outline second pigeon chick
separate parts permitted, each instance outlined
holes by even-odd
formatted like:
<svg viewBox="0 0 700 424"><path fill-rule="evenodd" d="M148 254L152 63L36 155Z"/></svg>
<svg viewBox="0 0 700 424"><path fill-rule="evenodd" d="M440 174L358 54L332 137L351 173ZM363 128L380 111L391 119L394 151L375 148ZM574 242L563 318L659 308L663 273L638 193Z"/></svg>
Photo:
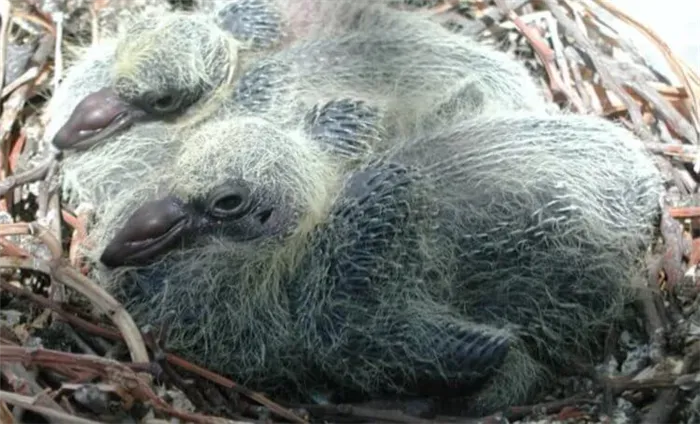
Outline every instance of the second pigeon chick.
<svg viewBox="0 0 700 424"><path fill-rule="evenodd" d="M475 111L509 109L546 110L546 102L525 68L503 54L482 46L467 38L450 32L420 13L394 10L383 4L345 0L334 2L308 0L298 4L307 5L315 12L306 18L307 29L297 40L271 57L242 64L236 60L237 41L226 32L215 28L210 22L187 15L174 15L168 18L147 19L132 29L130 36L119 45L113 84L98 94L114 116L130 116L128 121L105 119L104 134L141 120L164 120L189 125L202 121L217 113L230 113L231 109L268 114L267 119L295 122L311 105L346 96L361 99L378 106L396 118L392 131L418 123L429 122L421 116L462 93L466 85L481 95L475 97L463 96L462 107L471 106ZM84 122L80 104L60 142L64 144L76 143L81 128L91 126ZM91 143L100 142L99 132L91 133ZM122 105L122 109L114 110L114 102Z"/></svg>

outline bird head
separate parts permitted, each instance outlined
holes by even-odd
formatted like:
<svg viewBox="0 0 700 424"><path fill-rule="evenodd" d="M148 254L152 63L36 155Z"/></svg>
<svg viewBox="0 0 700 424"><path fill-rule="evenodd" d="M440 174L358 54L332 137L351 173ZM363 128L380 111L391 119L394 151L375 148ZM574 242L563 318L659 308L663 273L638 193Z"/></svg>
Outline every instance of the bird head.
<svg viewBox="0 0 700 424"><path fill-rule="evenodd" d="M168 190L159 198L149 200L133 211L122 227L106 246L100 259L104 265L111 267L148 265L174 250L193 252L197 255L250 256L264 257L266 252L277 258L279 251L307 238L313 228L327 217L338 180L337 170L323 153L300 132L282 130L269 121L255 117L243 117L233 120L221 120L198 128L188 137L177 159L168 171Z"/></svg>
<svg viewBox="0 0 700 424"><path fill-rule="evenodd" d="M60 149L86 149L140 121L155 120L172 120L195 110L201 112L214 105L214 101L232 78L236 66L239 43L218 26L211 16L178 12L162 16L146 16L132 22L127 31L118 40L114 57L111 84L86 96L74 109L70 117L53 139L53 144Z"/></svg>

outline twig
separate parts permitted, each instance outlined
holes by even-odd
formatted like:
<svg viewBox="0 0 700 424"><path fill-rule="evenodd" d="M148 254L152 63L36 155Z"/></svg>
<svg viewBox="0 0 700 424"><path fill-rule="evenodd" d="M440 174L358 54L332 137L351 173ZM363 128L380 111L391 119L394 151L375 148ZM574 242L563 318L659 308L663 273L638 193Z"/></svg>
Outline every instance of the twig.
<svg viewBox="0 0 700 424"><path fill-rule="evenodd" d="M16 421L13 414L9 409L6 402L2 401L0 401L0 422L4 423L5 424L14 424L17 422ZM15 411L19 408L17 407L16 406Z"/></svg>
<svg viewBox="0 0 700 424"><path fill-rule="evenodd" d="M543 0L557 20L562 26L576 41L579 46L586 52L600 76L602 84L609 90L613 91L625 105L632 121L636 133L644 139L649 139L651 136L644 123L640 108L629 94L623 89L622 84L616 77L612 75L600 58L601 54L588 38L582 33L571 18L569 18L563 8L557 4L555 0Z"/></svg>
<svg viewBox="0 0 700 424"><path fill-rule="evenodd" d="M562 85L565 87L571 87L572 83L567 62L564 51L564 47L559 34L557 23L550 11L545 11L539 13L544 21L545 21L550 32L550 37L553 48L554 59L559 69L562 79ZM573 90L568 90L567 95L572 96L571 99L572 103L576 106L576 109L582 113L586 111L581 99Z"/></svg>
<svg viewBox="0 0 700 424"><path fill-rule="evenodd" d="M330 415L358 418L372 420L371 422L386 421L384 422L401 423L434 424L434 421L426 420L411 416L397 410L386 410L346 404L340 404L338 405L298 405L295 407L307 410L314 415L321 415L325 416Z"/></svg>
<svg viewBox="0 0 700 424"><path fill-rule="evenodd" d="M57 163L50 167L45 178L39 184L39 193L37 217L37 221L45 223L47 227L51 230L55 238L61 239L62 235L60 207L60 199L58 191L59 184L52 182L53 179L57 177L58 166ZM52 299L61 302L65 299L65 286L60 284L54 284L54 279L50 287L50 295Z"/></svg>
<svg viewBox="0 0 700 424"><path fill-rule="evenodd" d="M62 12L55 12L52 17L56 27L56 35L54 53L54 68L53 85L54 93L58 88L59 83L62 77L63 67L62 51L61 47L63 39L63 26L64 16Z"/></svg>
<svg viewBox="0 0 700 424"><path fill-rule="evenodd" d="M655 363L661 362L664 353L666 349L666 337L669 327L667 317L661 312L664 311L658 288L658 282L660 277L663 264L663 257L659 255L648 258L647 265L646 287L641 283L638 292L637 300L641 307L645 320L645 327L649 342L649 357Z"/></svg>
<svg viewBox="0 0 700 424"><path fill-rule="evenodd" d="M183 368L217 384L234 390L256 401L278 415L294 422L303 423L306 422L285 408L271 401L261 394L253 392L243 387L228 379L191 363L173 354L167 353L166 358L170 364ZM0 282L0 288L18 295L24 296L41 305L52 310L62 317L64 320L93 334L113 340L124 340L123 336L119 333L115 331L106 329L91 323L68 312L59 305L49 299L32 293L20 288L12 286L8 283Z"/></svg>
<svg viewBox="0 0 700 424"><path fill-rule="evenodd" d="M660 391L655 402L654 402L649 410L645 415L643 421L642 419L641 424L653 424L669 422L668 420L671 413L675 407L675 401L678 394L678 389L674 388L666 389Z"/></svg>
<svg viewBox="0 0 700 424"><path fill-rule="evenodd" d="M81 293L87 297L112 320L121 332L128 347L134 362L149 362L149 357L142 336L133 320L124 307L102 288L70 266L59 266L54 273L54 277L63 284Z"/></svg>
<svg viewBox="0 0 700 424"><path fill-rule="evenodd" d="M35 66L29 69L23 74L2 88L1 96L3 99L13 92L15 90L21 86L28 83L35 81L40 74L40 68Z"/></svg>
<svg viewBox="0 0 700 424"><path fill-rule="evenodd" d="M114 392L118 394L126 401L132 398L147 402L160 411L167 414L190 422L201 423L231 422L230 421L194 413L187 412L176 409L157 396L149 386L146 374L142 373L137 374L134 369L149 368L151 364L127 364L93 355L77 354L41 348L37 349L8 345L2 345L3 355L0 359L4 362L15 362L20 361L24 363L37 364L56 368L65 367L69 369L81 369L93 376L102 376L115 386Z"/></svg>
<svg viewBox="0 0 700 424"><path fill-rule="evenodd" d="M500 22L505 16L506 12L498 8L491 7L481 16L475 20L467 19L460 14L455 16L463 19L465 24L464 33L470 35L474 36L489 28L494 22ZM506 0L506 5L508 10L515 10L519 9L530 2L530 0Z"/></svg>
<svg viewBox="0 0 700 424"><path fill-rule="evenodd" d="M8 282L0 281L0 289L12 293L16 295L25 297L36 303L57 313L65 321L75 326L98 336L117 341L123 340L118 332L113 330L105 329L68 312L60 305L45 297L33 293L29 290L13 286Z"/></svg>
<svg viewBox="0 0 700 424"><path fill-rule="evenodd" d="M676 132L693 144L697 144L697 139L693 126L689 124L683 116L658 91L647 83L641 74L638 69L628 64L617 62L602 58L603 61L609 69L625 73L625 75L619 75L619 80L624 82L624 84L653 106L654 108Z"/></svg>
<svg viewBox="0 0 700 424"><path fill-rule="evenodd" d="M544 411L545 414L550 414L561 410L567 406L586 404L596 404L599 402L583 394L580 394L564 399L527 406L518 406L508 408L504 415L510 420L518 420L537 411Z"/></svg>
<svg viewBox="0 0 700 424"><path fill-rule="evenodd" d="M662 391L659 395L657 400L650 409L643 419L642 424L652 424L664 422L669 422L669 418L675 407L676 400L680 393L678 383L687 380L693 382L697 382L697 375L693 378L687 378L686 374L695 367L700 357L700 342L696 342L690 346L683 360L683 365L681 371L681 377L676 378L674 382L674 387L670 389Z"/></svg>
<svg viewBox="0 0 700 424"><path fill-rule="evenodd" d="M0 247L1 247L0 251L5 255L14 257L19 258L29 258L31 255L31 253L7 240L0 238Z"/></svg>
<svg viewBox="0 0 700 424"><path fill-rule="evenodd" d="M63 219L69 226L73 228L69 250L69 260L72 265L85 273L84 271L80 266L82 261L81 260L79 249L84 244L87 237L87 231L86 229L90 214L92 212L91 207L82 208L80 206L76 212L77 216L72 215L63 209L61 213Z"/></svg>
<svg viewBox="0 0 700 424"><path fill-rule="evenodd" d="M36 258L30 257L0 257L0 268L13 269L23 269L42 273L51 276L51 269L49 265L42 261L37 261Z"/></svg>
<svg viewBox="0 0 700 424"><path fill-rule="evenodd" d="M440 14L448 12L458 6L458 1L452 0L448 0L443 2L428 10L431 14Z"/></svg>
<svg viewBox="0 0 700 424"><path fill-rule="evenodd" d="M0 400L9 403L54 419L66 424L102 424L99 422L86 419L75 416L62 411L58 411L52 408L41 406L34 404L35 399L31 397L5 391L0 391Z"/></svg>
<svg viewBox="0 0 700 424"><path fill-rule="evenodd" d="M17 117L23 108L33 86L33 82L20 87L11 94L5 104L0 119L0 143L5 143L11 133L12 126L15 122ZM48 35L44 35L41 40L38 47L31 60L32 64L40 68L44 67L50 54L48 47L53 45L52 36Z"/></svg>
<svg viewBox="0 0 700 424"><path fill-rule="evenodd" d="M570 64L570 68L574 79L574 86L578 92L586 112L590 112L595 110L590 95L584 82L578 62L579 56L575 49L568 45L564 50L564 55L566 59Z"/></svg>
<svg viewBox="0 0 700 424"><path fill-rule="evenodd" d="M700 150L697 146L686 145L682 144L669 144L654 142L645 142L644 145L650 152L670 157L686 163L693 163Z"/></svg>
<svg viewBox="0 0 700 424"><path fill-rule="evenodd" d="M687 218L700 218L700 207L673 207L668 210L670 216L674 218L680 219Z"/></svg>
<svg viewBox="0 0 700 424"><path fill-rule="evenodd" d="M27 21L44 29L53 36L55 35L55 29L52 24L50 19L41 9L41 7L34 7L34 13L26 13L22 11L18 11L13 14L15 19L16 24L32 34L38 33L30 26L21 21ZM28 0L31 1L35 0Z"/></svg>
<svg viewBox="0 0 700 424"><path fill-rule="evenodd" d="M44 406L58 411L62 411L60 405L51 397L47 395L45 391L36 381L34 377L22 364L14 363L0 364L0 367L4 376L15 391L28 396L35 396L36 404L40 406ZM49 419L52 424L58 421Z"/></svg>
<svg viewBox="0 0 700 424"><path fill-rule="evenodd" d="M57 163L56 157L52 154L44 159L36 166L22 173L8 176L2 181L0 181L0 197L4 196L11 190L19 186L41 180L41 179L45 178L50 169Z"/></svg>
<svg viewBox="0 0 700 424"><path fill-rule="evenodd" d="M192 364L179 357L168 353L166 357L169 363L193 372L205 378L222 386L235 390L266 407L278 415L297 423L305 423L306 421L287 409L271 401L261 394L252 391L226 378L194 364Z"/></svg>
<svg viewBox="0 0 700 424"><path fill-rule="evenodd" d="M509 9L503 0L494 0L496 4L513 23L516 27L529 41L544 67L549 77L550 87L553 93L559 93L565 95L573 105L575 110L582 111L584 108L577 96L572 92L570 87L566 86L558 72L554 62L554 52L546 44L534 30L524 23L521 19L513 10Z"/></svg>
<svg viewBox="0 0 700 424"><path fill-rule="evenodd" d="M671 215L668 210L663 210L661 220L661 233L664 239L664 243L666 250L663 257L663 269L666 275L667 284L670 290L682 281L685 270L683 263L683 242L682 229L680 225Z"/></svg>
<svg viewBox="0 0 700 424"><path fill-rule="evenodd" d="M54 321L54 325L58 328L72 340L84 353L88 354L97 355L97 354L92 347L88 345L84 339L69 325L63 322ZM49 308L44 312L52 312Z"/></svg>
<svg viewBox="0 0 700 424"><path fill-rule="evenodd" d="M5 82L4 80L7 55L7 51L10 23L12 19L12 6L9 0L0 0L0 18L2 21L0 25L0 90L4 87Z"/></svg>
<svg viewBox="0 0 700 424"><path fill-rule="evenodd" d="M89 298L104 313L109 316L122 333L129 349L134 362L148 362L148 355L141 335L135 323L123 306L101 287L69 266L58 266L53 273L53 277L63 284L70 287ZM62 255L62 247L59 241L45 228L35 223L27 224L12 224L0 225L0 236L22 234L29 234L36 235L51 249L54 264L59 262Z"/></svg>
<svg viewBox="0 0 700 424"><path fill-rule="evenodd" d="M110 0L96 0L92 2L89 8L90 16L91 14L91 42L93 46L99 44L100 40L99 17L99 11L107 6Z"/></svg>
<svg viewBox="0 0 700 424"><path fill-rule="evenodd" d="M13 224L0 224L0 237L3 237L13 235L30 235L36 237L51 251L52 261L58 261L62 256L63 250L60 242L56 239L42 226L36 223L15 223Z"/></svg>
<svg viewBox="0 0 700 424"><path fill-rule="evenodd" d="M650 28L642 24L624 12L613 5L607 0L591 0L596 4L637 29L652 42L656 44L675 74L686 88L691 99L691 108L693 112L693 123L695 127L696 134L700 133L700 122L698 122L700 111L700 78L696 72L681 58L675 56L670 48L662 39L659 35ZM700 172L697 168L695 172ZM698 142L697 137L695 142Z"/></svg>

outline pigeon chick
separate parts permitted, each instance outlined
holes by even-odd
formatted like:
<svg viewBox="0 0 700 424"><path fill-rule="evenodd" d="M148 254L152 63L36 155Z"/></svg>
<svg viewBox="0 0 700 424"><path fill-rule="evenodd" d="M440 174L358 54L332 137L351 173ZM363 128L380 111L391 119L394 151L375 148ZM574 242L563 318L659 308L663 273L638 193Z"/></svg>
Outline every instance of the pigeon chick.
<svg viewBox="0 0 700 424"><path fill-rule="evenodd" d="M421 13L393 10L381 2L307 0L294 5L314 12L304 16L305 30L276 53L243 62L239 61L240 41L201 16L178 14L144 20L132 28L128 37L118 45L113 84L85 99L85 103L77 106L70 122L53 142L61 146L91 145L100 141L103 137L140 121L161 120L190 126L217 114L263 113L270 121L295 122L314 104L321 104L334 98L352 97L380 107L392 117L386 130L404 132L418 123L428 123L422 115L450 102L456 96L461 98L460 107L470 106L475 112L505 109L546 110L547 103L525 68L501 53L480 45L466 37L452 33ZM101 102L104 106L102 130L92 131L95 126L85 121L84 109L98 107ZM481 95L463 95L466 86ZM91 130L87 139L80 135L83 127Z"/></svg>
<svg viewBox="0 0 700 424"><path fill-rule="evenodd" d="M302 26L314 21L314 16L323 19L342 9L322 0L230 0L215 2L206 12L175 11L165 14L143 14L130 20L126 31L117 37L109 76L99 88L94 90L72 109L72 114L63 127L54 135L53 144L60 149L86 149L116 133L125 130L136 122L152 120L167 120L191 107L196 110L215 110L217 101L222 96L226 97L233 79L246 62L281 48L293 38L305 34ZM306 12L313 15L302 17Z"/></svg>
<svg viewBox="0 0 700 424"><path fill-rule="evenodd" d="M313 389L332 388L342 401L362 397L447 393L468 395L470 413L484 413L526 402L562 368L594 353L600 332L621 315L638 258L651 241L662 187L659 173L633 134L600 118L512 111L471 119L460 119L432 133L393 142L393 147L348 170L337 166L336 159L302 131L283 130L275 123L257 116L215 122L197 129L158 183L159 197L132 199L140 207L122 213L121 230L101 241L101 278L140 324L157 323L169 317L171 349L213 370L230 375L257 391L307 399Z"/></svg>
<svg viewBox="0 0 700 424"><path fill-rule="evenodd" d="M253 54L263 54L266 49L274 49L279 43L273 29L279 27L282 34L281 16L272 9L269 0L220 1L208 14L200 12L174 12L164 15L121 15L118 27L127 28L124 34L108 34L100 43L79 52L77 61L67 69L62 82L53 94L46 111L50 119L43 137L61 151L62 190L67 202L74 207L86 202L94 207L95 217L100 217L115 197L130 190L157 166L167 162L166 157L179 147L177 134L167 122L157 120L126 130L134 116L124 110L124 102L115 96L104 95L113 79L117 59L123 57L129 49L129 38L134 28L143 28L144 23L170 22L182 16L201 22L218 22L223 28L211 27L211 31L227 30ZM96 145L90 141L96 136L101 139L110 139L109 145ZM167 77L167 71L156 65L154 73L161 69L163 79Z"/></svg>

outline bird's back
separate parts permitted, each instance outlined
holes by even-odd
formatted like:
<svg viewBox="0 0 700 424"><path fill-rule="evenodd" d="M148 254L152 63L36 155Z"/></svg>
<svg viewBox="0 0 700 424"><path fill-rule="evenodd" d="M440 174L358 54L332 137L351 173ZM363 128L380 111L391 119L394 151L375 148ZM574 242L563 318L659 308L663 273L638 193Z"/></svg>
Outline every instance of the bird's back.
<svg viewBox="0 0 700 424"><path fill-rule="evenodd" d="M662 186L658 172L636 138L626 130L598 118L579 116L552 116L521 113L465 120L441 132L398 145L388 156L391 160L417 170L423 177L425 194L434 202L437 213L436 229L454 241L456 276L449 294L452 303L472 319L490 324L523 326L523 333L542 355L553 358L564 357L569 347L580 346L584 352L592 334L618 315L627 297L631 276L642 249L650 244Z"/></svg>
<svg viewBox="0 0 700 424"><path fill-rule="evenodd" d="M524 67L506 56L465 37L451 32L420 14L389 9L384 4L354 8L342 31L314 34L298 40L277 53L248 64L234 88L233 101L245 111L260 113L276 121L296 122L300 114L311 106L328 100L346 97L362 100L380 108L384 114L384 125L389 133L413 134L417 127L435 127L428 117L444 103L458 104L460 110L443 110L451 117L467 111L473 114L500 109L546 110L546 102Z"/></svg>

